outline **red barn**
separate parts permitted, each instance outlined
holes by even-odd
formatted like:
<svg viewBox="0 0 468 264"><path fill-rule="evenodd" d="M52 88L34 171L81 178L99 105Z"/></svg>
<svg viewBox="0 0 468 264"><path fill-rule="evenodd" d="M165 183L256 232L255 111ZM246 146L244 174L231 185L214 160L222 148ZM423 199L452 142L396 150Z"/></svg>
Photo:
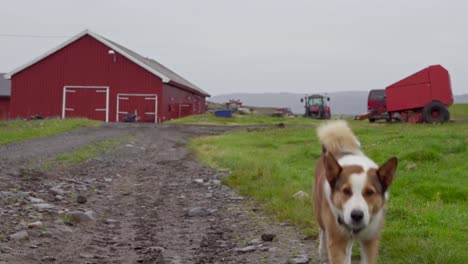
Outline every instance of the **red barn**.
<svg viewBox="0 0 468 264"><path fill-rule="evenodd" d="M6 78L11 79L10 118L29 117L35 115L46 117L57 116L63 118L82 117L109 122L119 122L132 115L140 122L161 122L193 114L203 114L206 109L206 98L209 94L159 63L151 59L142 56L118 44L88 30L85 30L54 49L31 61L7 74Z"/></svg>
<svg viewBox="0 0 468 264"><path fill-rule="evenodd" d="M9 115L10 95L10 87L11 85L10 80L8 80L4 78L4 74L0 73L0 120L3 120L8 119Z"/></svg>

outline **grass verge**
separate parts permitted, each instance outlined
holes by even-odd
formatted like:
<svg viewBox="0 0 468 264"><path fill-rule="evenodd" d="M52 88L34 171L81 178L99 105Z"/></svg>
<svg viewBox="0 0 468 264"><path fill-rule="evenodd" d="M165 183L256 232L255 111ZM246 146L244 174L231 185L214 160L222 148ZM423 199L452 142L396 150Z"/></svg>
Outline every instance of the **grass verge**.
<svg viewBox="0 0 468 264"><path fill-rule="evenodd" d="M47 170L53 167L67 167L75 165L97 156L114 148L118 145L124 141L128 140L129 136L122 136L120 137L110 138L98 141L71 152L62 153L56 156L52 159L43 163L42 168Z"/></svg>
<svg viewBox="0 0 468 264"><path fill-rule="evenodd" d="M468 229L465 225L468 221L468 178L466 178L468 149L468 123L432 124L373 124L351 121L351 125L361 142L365 153L378 163L382 163L391 156L397 156L400 162L396 178L390 190L391 196L388 207L387 220L382 236L382 243L379 263L468 263ZM263 205L265 210L280 221L287 221L301 227L308 236L315 236L318 232L314 219L311 198L305 201L295 200L291 195L300 190L311 194L315 161L319 156L321 151L313 128L288 128L263 131L229 133L224 135L197 138L192 141L190 146L200 160L210 166L220 168L229 168L233 173L224 182L244 195L252 197Z"/></svg>
<svg viewBox="0 0 468 264"><path fill-rule="evenodd" d="M234 115L230 118L222 117L215 117L214 114L205 114L201 115L194 115L178 119L171 120L171 121L165 123L174 124L186 124L209 125L222 125L226 126L243 125L270 125L282 123L285 124L316 124L320 122L315 119L300 117L290 118L292 117L275 117L255 115L251 114L245 115Z"/></svg>
<svg viewBox="0 0 468 264"><path fill-rule="evenodd" d="M8 121L4 121L0 122L0 145L20 141L36 138L46 137L66 132L84 126L98 126L101 122L85 119L67 119L63 120L59 119L46 119L44 120L36 120L26 121L22 120Z"/></svg>

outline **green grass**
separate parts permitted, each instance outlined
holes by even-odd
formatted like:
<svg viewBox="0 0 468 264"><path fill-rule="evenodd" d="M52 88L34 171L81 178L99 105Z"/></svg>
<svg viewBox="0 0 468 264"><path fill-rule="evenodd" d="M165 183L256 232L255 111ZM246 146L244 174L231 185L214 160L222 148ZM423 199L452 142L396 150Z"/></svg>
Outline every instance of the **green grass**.
<svg viewBox="0 0 468 264"><path fill-rule="evenodd" d="M468 104L455 104L451 106L450 105L449 112L450 110L451 119L458 120L468 120Z"/></svg>
<svg viewBox="0 0 468 264"><path fill-rule="evenodd" d="M390 190L391 194L388 207L387 220L382 236L382 242L379 263L468 263L468 202L468 159L468 123L433 124L370 124L366 122L351 121L350 123L361 142L365 153L378 163L382 163L391 156L397 156L399 160L398 173ZM287 128L262 131L229 133L224 135L197 138L192 141L190 146L197 156L208 165L219 168L229 168L233 174L224 181L243 195L250 196L262 204L265 210L273 217L281 221L287 221L302 228L305 234L315 237L318 231L314 221L312 201L299 201L292 198L294 193L302 189L311 195L315 162L322 151L317 141L314 128Z"/></svg>
<svg viewBox="0 0 468 264"><path fill-rule="evenodd" d="M52 167L66 167L75 165L97 156L100 154L110 150L117 146L119 144L126 140L128 141L128 136L120 136L122 137L117 137L101 140L85 146L81 148L74 151L63 153L56 156L52 159L42 164L43 169L49 169Z"/></svg>
<svg viewBox="0 0 468 264"><path fill-rule="evenodd" d="M177 119L172 120L165 123L174 124L186 124L209 125L225 125L229 126L240 125L272 125L281 123L286 124L316 124L320 121L314 119L308 118L298 117L294 118L284 117L275 117L255 115L235 115L231 118L221 117L215 117L214 114L205 114L203 115L194 115L183 118Z"/></svg>
<svg viewBox="0 0 468 264"><path fill-rule="evenodd" d="M84 126L98 126L101 122L84 119L68 119L64 120L56 119L47 119L45 120L36 120L26 121L22 120L8 121L4 121L0 122L0 145L20 141L36 138L46 137L66 132Z"/></svg>

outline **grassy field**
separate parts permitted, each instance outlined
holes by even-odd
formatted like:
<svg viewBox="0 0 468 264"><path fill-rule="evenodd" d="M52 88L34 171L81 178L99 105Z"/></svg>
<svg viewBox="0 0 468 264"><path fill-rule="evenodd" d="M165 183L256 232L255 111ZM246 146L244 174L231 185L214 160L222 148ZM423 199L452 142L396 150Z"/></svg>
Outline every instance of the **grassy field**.
<svg viewBox="0 0 468 264"><path fill-rule="evenodd" d="M397 156L400 162L397 175L392 186L386 225L383 234L380 259L379 263L468 263L468 202L468 159L468 123L433 124L370 124L366 122L352 121L350 123L361 142L365 153L380 164L391 156ZM196 138L191 143L191 148L199 158L209 166L220 168L229 168L233 174L225 179L226 183L244 195L254 197L273 218L292 223L302 228L305 234L315 238L318 231L314 221L311 199L304 201L295 200L291 195L301 190L311 194L315 161L322 152L316 138L314 128L279 128L262 131L229 133L224 135Z"/></svg>
<svg viewBox="0 0 468 264"><path fill-rule="evenodd" d="M45 120L40 120L22 121L24 120L6 121L0 122L0 145L18 141L28 140L28 139L44 137L55 135L81 127L86 126L96 126L100 124L100 122L86 119L68 119L64 120L56 119L47 119Z"/></svg>
<svg viewBox="0 0 468 264"><path fill-rule="evenodd" d="M451 117L451 119L455 120L459 120L468 121L468 104L453 104L449 109Z"/></svg>
<svg viewBox="0 0 468 264"><path fill-rule="evenodd" d="M254 115L235 115L231 118L215 117L214 114L206 114L202 115L194 115L179 119L175 119L166 123L173 124L187 124L210 125L221 125L225 126L244 125L267 125L283 123L284 124L316 124L320 122L314 119L299 117L294 118L286 117L273 117Z"/></svg>

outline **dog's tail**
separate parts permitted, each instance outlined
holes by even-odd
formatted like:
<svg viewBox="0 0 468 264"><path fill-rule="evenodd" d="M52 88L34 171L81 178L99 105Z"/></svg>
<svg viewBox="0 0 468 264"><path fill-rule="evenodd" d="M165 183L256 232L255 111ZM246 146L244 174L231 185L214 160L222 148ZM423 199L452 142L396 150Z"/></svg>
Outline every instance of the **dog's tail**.
<svg viewBox="0 0 468 264"><path fill-rule="evenodd" d="M347 153L351 153L356 154L361 153L360 147L360 143L356 137L351 129L345 121L341 120L334 121L330 121L322 124L317 128L317 135L322 147L324 153L328 151L335 156L341 154Z"/></svg>

